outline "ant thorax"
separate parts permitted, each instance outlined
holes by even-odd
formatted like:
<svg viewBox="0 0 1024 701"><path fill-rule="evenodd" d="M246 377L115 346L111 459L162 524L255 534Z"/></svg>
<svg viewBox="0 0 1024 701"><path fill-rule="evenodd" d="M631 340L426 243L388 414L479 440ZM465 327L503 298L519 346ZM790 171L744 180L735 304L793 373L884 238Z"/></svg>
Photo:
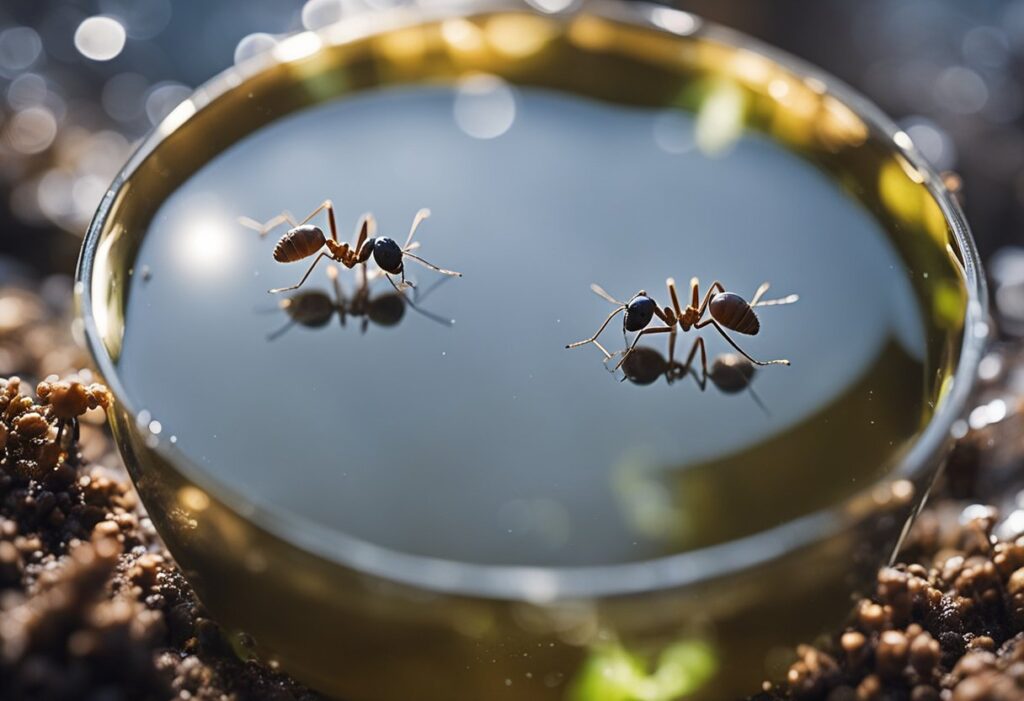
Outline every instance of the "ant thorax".
<svg viewBox="0 0 1024 701"><path fill-rule="evenodd" d="M700 313L698 309L692 306L687 306L677 320L684 331L688 330L700 320Z"/></svg>
<svg viewBox="0 0 1024 701"><path fill-rule="evenodd" d="M341 263L346 267L351 268L357 263L357 253L351 249L348 243L340 243L329 238L326 241L326 245L330 253L331 258Z"/></svg>

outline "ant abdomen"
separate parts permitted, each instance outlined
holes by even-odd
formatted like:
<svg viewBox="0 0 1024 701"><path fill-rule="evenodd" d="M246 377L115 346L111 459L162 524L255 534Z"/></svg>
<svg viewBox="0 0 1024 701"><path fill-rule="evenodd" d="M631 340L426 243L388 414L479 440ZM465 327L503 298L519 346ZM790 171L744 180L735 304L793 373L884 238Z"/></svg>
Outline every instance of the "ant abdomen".
<svg viewBox="0 0 1024 701"><path fill-rule="evenodd" d="M308 257L320 250L326 244L326 238L322 229L314 225L306 225L295 226L280 238L273 251L274 260L280 262L294 262Z"/></svg>
<svg viewBox="0 0 1024 701"><path fill-rule="evenodd" d="M731 292L723 292L714 296L710 301L708 309L712 317L723 326L738 333L749 335L756 335L760 328L760 323L750 304L739 295Z"/></svg>

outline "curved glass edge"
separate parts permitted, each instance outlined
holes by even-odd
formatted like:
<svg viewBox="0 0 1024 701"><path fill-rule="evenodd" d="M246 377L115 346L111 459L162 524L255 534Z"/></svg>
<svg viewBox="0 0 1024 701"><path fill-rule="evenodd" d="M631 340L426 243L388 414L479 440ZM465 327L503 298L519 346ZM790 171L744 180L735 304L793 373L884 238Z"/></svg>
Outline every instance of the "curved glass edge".
<svg viewBox="0 0 1024 701"><path fill-rule="evenodd" d="M401 553L322 528L269 508L255 506L204 473L174 447L162 442L155 450L216 499L269 534L330 562L406 585L444 593L534 602L624 595L709 581L771 561L791 551L828 539L860 520L865 493L855 494L842 503L763 532L726 543L643 562L570 568L475 565ZM585 0L569 10L567 15L589 15L680 35L704 37L759 54L807 80L817 81L830 94L849 107L924 177L924 183L952 232L968 295L960 354L951 381L928 425L887 479L918 478L931 467L951 442L951 427L964 411L989 334L987 291L977 252L962 211L937 174L895 124L869 100L829 74L778 49L685 12L642 2L627 3L616 0ZM276 51L256 57L209 80L175 110L145 139L112 183L86 233L76 273L76 307L83 322L87 346L103 378L128 414L133 414L111 362L94 312L91 285L96 282L96 261L108 213L130 175L161 142L184 125L190 117L248 77L269 68L305 58L321 48L428 21L505 11L545 14L527 2L496 0L478 3L452 3L441 6L398 8L353 17L318 32L303 32L287 39Z"/></svg>

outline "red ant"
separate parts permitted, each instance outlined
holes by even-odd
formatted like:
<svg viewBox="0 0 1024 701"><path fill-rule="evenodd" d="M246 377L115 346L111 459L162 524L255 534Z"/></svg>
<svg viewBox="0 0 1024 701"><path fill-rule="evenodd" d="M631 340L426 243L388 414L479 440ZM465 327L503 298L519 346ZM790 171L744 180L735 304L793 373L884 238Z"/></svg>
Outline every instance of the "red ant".
<svg viewBox="0 0 1024 701"><path fill-rule="evenodd" d="M403 258L407 257L430 269L445 275L461 277L461 273L440 268L411 253L419 245L411 241L420 223L430 215L429 209L420 209L415 216L404 246L400 247L394 240L388 237L375 237L376 222L371 213L361 217L355 246L351 246L338 240L334 209L331 200L327 200L300 222L296 222L288 210L262 225L246 217L240 218L240 223L259 232L262 237L284 222L292 226L278 241L273 252L274 259L281 263L295 262L318 254L299 282L293 286L271 289L271 293L290 291L302 286L322 258L327 257L349 268L361 264L365 265L371 256L380 269L394 275L401 275L401 287L388 277L397 290L407 286ZM329 239L320 227L307 223L322 210L327 210L330 233Z"/></svg>
<svg viewBox="0 0 1024 701"><path fill-rule="evenodd" d="M597 284L591 284L591 289L598 295L617 306L592 337L566 346L571 349L592 343L598 346L608 359L610 355L597 340L615 315L624 311L623 332L639 331L632 344L628 346L615 369L621 368L643 335L659 333L672 333L672 348L678 326L683 332L712 325L733 348L754 365L789 365L790 361L785 359L758 361L748 354L727 334L726 329L747 335L756 335L761 328L754 307L790 304L800 299L797 295L771 300L761 300L769 287L769 282L762 283L749 303L738 295L727 291L719 281L713 282L701 301L698 278L694 277L690 280L691 302L684 309L680 303L674 280L669 277L667 285L673 306L662 308L642 289L627 302L618 301ZM690 350L687 368L699 348L703 373L707 374L706 350L703 338L698 336ZM649 327L655 316L663 322L665 326Z"/></svg>

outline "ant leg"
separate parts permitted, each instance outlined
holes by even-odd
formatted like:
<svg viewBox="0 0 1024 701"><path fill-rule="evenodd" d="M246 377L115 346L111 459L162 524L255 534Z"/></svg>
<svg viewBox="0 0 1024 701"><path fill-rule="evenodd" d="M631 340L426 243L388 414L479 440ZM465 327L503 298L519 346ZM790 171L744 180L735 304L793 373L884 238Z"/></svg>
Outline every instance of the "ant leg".
<svg viewBox="0 0 1024 701"><path fill-rule="evenodd" d="M298 226L294 216L286 210L262 224L251 218L243 216L239 217L238 221L241 225L254 230L258 232L261 238L264 238L270 231L284 223L288 223L291 227Z"/></svg>
<svg viewBox="0 0 1024 701"><path fill-rule="evenodd" d="M705 391L708 377L707 361L705 343L703 337L698 336L692 345L683 368L684 373L688 373L692 374L698 386L702 392ZM698 349L700 353L701 365L701 373L698 377L697 373L692 367Z"/></svg>
<svg viewBox="0 0 1024 701"><path fill-rule="evenodd" d="M423 266L445 275L456 277L462 277L462 273L441 268L405 250L404 249L403 255L414 260ZM404 268L403 270L403 283L404 281Z"/></svg>
<svg viewBox="0 0 1024 701"><path fill-rule="evenodd" d="M346 301L344 291L338 279L338 268L334 265L330 265L327 270L327 274L331 281L333 290L335 295L335 306L338 312L340 324L343 328L346 324L346 313L345 315Z"/></svg>
<svg viewBox="0 0 1024 701"><path fill-rule="evenodd" d="M304 219L297 224L300 225L307 223L320 212L326 209L328 214L328 220L331 238L336 242L340 243L337 234L337 230L333 205L332 200L328 199L315 209Z"/></svg>
<svg viewBox="0 0 1024 701"><path fill-rule="evenodd" d="M702 375L706 378L708 374L706 350L704 339L699 336L695 339L687 358L683 368L690 369L697 352L699 350L700 354Z"/></svg>
<svg viewBox="0 0 1024 701"><path fill-rule="evenodd" d="M605 355L605 362L606 362L614 357L612 353L610 353L599 341L595 340L593 342L596 347Z"/></svg>
<svg viewBox="0 0 1024 701"><path fill-rule="evenodd" d="M692 277L690 281L691 295L691 306L695 308L698 306L699 298L699 281L697 277Z"/></svg>
<svg viewBox="0 0 1024 701"><path fill-rule="evenodd" d="M682 319L683 313L678 297L674 279L669 277L666 282L675 312L677 319Z"/></svg>
<svg viewBox="0 0 1024 701"><path fill-rule="evenodd" d="M404 252L409 248L415 233L422 221L429 217L431 213L429 209L421 208L415 215L408 235L405 243L402 248Z"/></svg>
<svg viewBox="0 0 1024 701"><path fill-rule="evenodd" d="M405 267L403 264L401 272L400 287L402 289L412 288L415 289L415 284L407 280L405 274Z"/></svg>
<svg viewBox="0 0 1024 701"><path fill-rule="evenodd" d="M665 326L663 327L645 328L638 333L633 342L626 351L621 359L615 368L617 370L621 367L629 355L635 348L642 337L649 334L675 332L675 326Z"/></svg>
<svg viewBox="0 0 1024 701"><path fill-rule="evenodd" d="M674 332L670 335L669 342L669 347L667 369L665 374L667 383L671 384L682 375L683 366L679 365L675 360L676 343L678 334Z"/></svg>
<svg viewBox="0 0 1024 701"><path fill-rule="evenodd" d="M623 306L610 313L594 335L587 339L566 345L565 348L570 349L582 346L587 344L596 342L598 338L607 326L616 315L625 311L626 307Z"/></svg>
<svg viewBox="0 0 1024 701"><path fill-rule="evenodd" d="M707 290L698 310L698 319L702 318L711 299L716 293L723 293L726 291L724 287L720 282L716 280L712 284Z"/></svg>
<svg viewBox="0 0 1024 701"><path fill-rule="evenodd" d="M269 289L269 293L274 294L282 292L294 290L302 286L322 258L328 255L326 252L321 252L316 258L298 283L288 287Z"/></svg>
<svg viewBox="0 0 1024 701"><path fill-rule="evenodd" d="M739 347L734 340L730 337L719 323L714 318L709 318L695 325L694 328L698 329L708 325L712 325L732 347L748 360L756 365L762 366L773 365L790 365L790 361L786 359L781 359L766 361L760 361L753 358Z"/></svg>
<svg viewBox="0 0 1024 701"><path fill-rule="evenodd" d="M357 261L362 263L369 259L372 252L372 247L364 245L369 237L376 233L376 224L375 219L371 213L366 213L362 217L358 226L358 232L355 246L352 250L356 253Z"/></svg>

